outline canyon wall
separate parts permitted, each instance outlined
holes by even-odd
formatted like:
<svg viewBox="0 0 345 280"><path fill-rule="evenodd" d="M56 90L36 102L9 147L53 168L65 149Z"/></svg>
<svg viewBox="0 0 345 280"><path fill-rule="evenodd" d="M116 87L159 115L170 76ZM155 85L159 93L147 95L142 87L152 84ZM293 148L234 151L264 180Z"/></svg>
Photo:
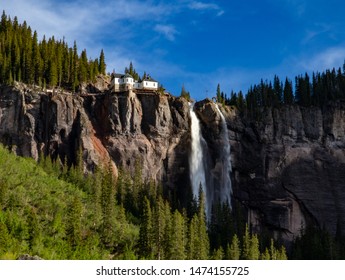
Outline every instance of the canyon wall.
<svg viewBox="0 0 345 280"><path fill-rule="evenodd" d="M272 231L278 236L290 241L309 224L315 224L321 228L325 228L335 235L338 225L344 233L345 216L345 102L339 102L328 104L322 109L314 107L304 108L297 105L287 106L277 109L263 109L260 120L255 120L242 116L236 109L228 107L222 109L227 121L231 146L233 193L233 199L241 203L248 211L248 220L255 227ZM211 148L217 153L215 148L219 142L219 124L220 120L213 103L209 101L204 101L197 104L200 119L203 121L206 140Z"/></svg>

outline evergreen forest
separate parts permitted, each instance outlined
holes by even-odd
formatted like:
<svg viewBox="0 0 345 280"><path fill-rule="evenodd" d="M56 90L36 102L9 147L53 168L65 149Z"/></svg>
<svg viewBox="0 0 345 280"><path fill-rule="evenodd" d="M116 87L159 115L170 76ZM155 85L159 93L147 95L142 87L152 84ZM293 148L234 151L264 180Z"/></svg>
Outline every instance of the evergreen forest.
<svg viewBox="0 0 345 280"><path fill-rule="evenodd" d="M316 106L322 108L330 102L342 99L345 99L345 62L343 68L328 70L321 73L317 72L312 74L310 77L308 73L295 77L294 82L286 77L284 81L275 75L273 81L261 80L259 84L252 86L245 95L240 91L236 93L232 91L229 98L220 88L220 85L217 86L216 95L217 101L224 105L235 106L244 114L254 119L259 119L261 115L262 110L266 108L278 108L295 104L306 107Z"/></svg>
<svg viewBox="0 0 345 280"><path fill-rule="evenodd" d="M57 40L53 37L49 38L44 37L40 42L38 39L38 35L36 31L32 31L25 21L20 24L15 16L13 20L3 12L0 23L0 84L11 84L15 81L19 81L27 84L34 84L43 88L50 87L60 87L74 91L76 91L81 83L94 80L98 74L105 74L106 70L105 58L103 50L101 50L99 57L93 60L89 59L85 49L79 54L76 41L72 48L63 40Z"/></svg>

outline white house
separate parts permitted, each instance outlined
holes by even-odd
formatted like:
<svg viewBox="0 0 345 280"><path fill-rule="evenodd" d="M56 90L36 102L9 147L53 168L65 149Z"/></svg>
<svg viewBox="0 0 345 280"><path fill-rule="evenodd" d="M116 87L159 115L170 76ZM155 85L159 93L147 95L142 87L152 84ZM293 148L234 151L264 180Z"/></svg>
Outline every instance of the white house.
<svg viewBox="0 0 345 280"><path fill-rule="evenodd" d="M113 86L113 90L116 92L120 91L120 81L123 75L121 74L113 74L111 84Z"/></svg>
<svg viewBox="0 0 345 280"><path fill-rule="evenodd" d="M143 89L148 89L157 90L158 88L158 82L153 79L149 76L148 77L141 81L141 85Z"/></svg>
<svg viewBox="0 0 345 280"><path fill-rule="evenodd" d="M136 81L135 81L131 75L127 74L113 74L111 84L113 87L113 91L116 92L126 91L134 89L137 90L158 90L158 82L153 79L149 76L142 80Z"/></svg>

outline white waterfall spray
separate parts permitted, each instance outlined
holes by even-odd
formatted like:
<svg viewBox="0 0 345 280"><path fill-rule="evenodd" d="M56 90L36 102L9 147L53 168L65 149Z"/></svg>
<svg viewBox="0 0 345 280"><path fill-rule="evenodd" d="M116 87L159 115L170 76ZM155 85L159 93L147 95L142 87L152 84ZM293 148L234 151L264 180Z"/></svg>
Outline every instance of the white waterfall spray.
<svg viewBox="0 0 345 280"><path fill-rule="evenodd" d="M224 116L216 103L217 112L218 111L219 112L221 119L222 125L222 129L221 133L222 137L222 142L223 142L221 146L222 151L220 153L220 157L222 168L221 177L220 184L221 182L220 189L220 202L223 203L227 203L231 209L231 200L232 188L230 174L232 169L231 165L230 150L230 145L228 135L228 131L226 121Z"/></svg>
<svg viewBox="0 0 345 280"><path fill-rule="evenodd" d="M189 158L190 174L190 179L192 186L193 196L198 198L200 185L205 196L206 201L205 206L206 215L208 216L209 207L208 202L206 181L204 159L204 155L203 151L202 142L206 142L205 141L202 136L199 121L193 109L193 105L190 105L191 127L191 154Z"/></svg>

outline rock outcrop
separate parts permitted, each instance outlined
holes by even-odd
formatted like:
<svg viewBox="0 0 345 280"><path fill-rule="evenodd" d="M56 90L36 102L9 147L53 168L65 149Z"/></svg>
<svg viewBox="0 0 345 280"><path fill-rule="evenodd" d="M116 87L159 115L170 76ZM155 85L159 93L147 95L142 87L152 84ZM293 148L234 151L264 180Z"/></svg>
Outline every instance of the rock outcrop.
<svg viewBox="0 0 345 280"><path fill-rule="evenodd" d="M19 84L14 87L0 87L0 141L19 155L38 159L41 152L72 163L76 160L76 154L81 147L86 171L92 171L96 165L112 162L115 173L121 165L133 171L137 160L141 163L144 178L161 182L165 188L174 189L183 203L190 188L188 158L190 150L190 127L189 104L185 99L167 95L123 93L113 93L105 91L106 81L102 81L100 85L84 86L82 94L77 95L68 93L42 92L38 89ZM311 223L326 228L334 235L339 224L345 232L345 103L339 101L328 105L323 108L304 108L297 106L285 106L279 109L263 109L261 119L254 121L241 115L236 109L228 107L221 109L227 121L231 148L233 199L239 203L247 210L249 222L257 229L268 229L288 241L300 233L301 227ZM210 154L209 173L216 178L219 171L217 167L221 142L221 119L212 101L205 100L196 104L195 109L202 125L203 134Z"/></svg>

